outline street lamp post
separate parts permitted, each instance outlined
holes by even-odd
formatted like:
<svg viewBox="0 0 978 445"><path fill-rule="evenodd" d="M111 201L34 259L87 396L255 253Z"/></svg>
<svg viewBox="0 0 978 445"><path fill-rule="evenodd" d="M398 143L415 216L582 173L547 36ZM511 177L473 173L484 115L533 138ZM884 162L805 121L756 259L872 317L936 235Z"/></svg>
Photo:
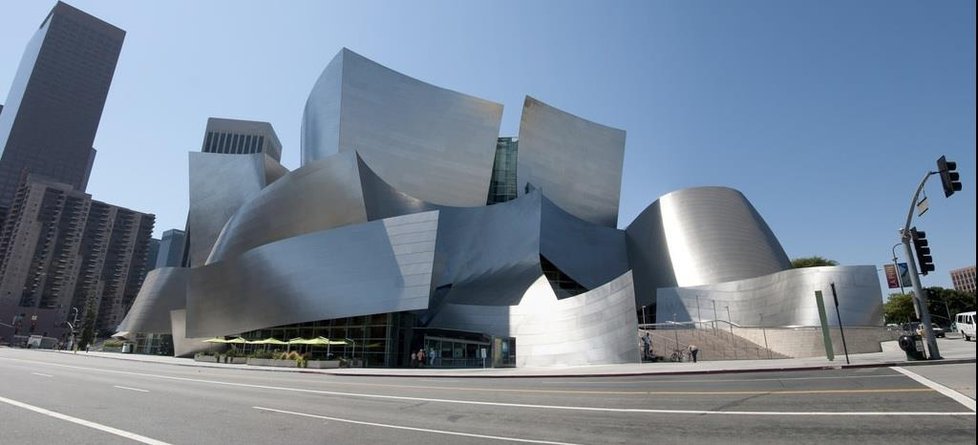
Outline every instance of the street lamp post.
<svg viewBox="0 0 978 445"><path fill-rule="evenodd" d="M718 336L717 329L717 321L718 317L717 312L716 301L712 299L713 310L714 314L713 325L714 336Z"/></svg>
<svg viewBox="0 0 978 445"><path fill-rule="evenodd" d="M734 359L737 360L737 352L736 337L733 336L733 326L732 320L730 314L729 305L725 305L726 310L728 318L728 324L731 336L731 341L734 343L733 346Z"/></svg>
<svg viewBox="0 0 978 445"><path fill-rule="evenodd" d="M929 311L927 307L927 296L921 285L917 266L911 246L911 235L910 226L918 197L929 177L940 172L928 172L923 178L912 198L910 207L904 227L899 232L904 249L909 273L913 287L914 299L919 308L919 316L923 329L924 344L929 359L935 360L942 358L940 354L936 339L932 329L932 325Z"/></svg>
<svg viewBox="0 0 978 445"><path fill-rule="evenodd" d="M77 307L72 307L73 317L73 322L69 324L70 331L71 337L70 336L69 350L74 350L76 333L76 328L78 321L78 311Z"/></svg>
<svg viewBox="0 0 978 445"><path fill-rule="evenodd" d="M764 313L759 313L761 327L765 345L765 349L767 350L769 360L771 357L771 352L769 348L768 341L766 334L766 328L763 321L764 317Z"/></svg>

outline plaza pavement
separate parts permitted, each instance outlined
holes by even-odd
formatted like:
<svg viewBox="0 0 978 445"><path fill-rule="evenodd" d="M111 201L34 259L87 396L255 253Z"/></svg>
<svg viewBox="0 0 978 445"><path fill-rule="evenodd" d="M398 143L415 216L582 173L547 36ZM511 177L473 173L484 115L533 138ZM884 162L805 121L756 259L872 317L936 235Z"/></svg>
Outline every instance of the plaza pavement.
<svg viewBox="0 0 978 445"><path fill-rule="evenodd" d="M697 363L682 362L678 363L665 362L537 368L501 368L449 369L425 368L357 368L319 369L264 367L239 364L226 364L197 362L189 358L103 352L76 352L77 355L185 366L245 369L253 371L315 373L333 375L402 377L464 377L487 378L566 377L690 374L727 373L770 371L834 369L893 366L911 366L937 364L976 363L976 344L957 337L937 339L943 360L908 361L905 353L894 342L883 342L883 352L872 353L850 354L848 364L844 354L838 355L831 361L824 357L759 360L730 360L716 361L702 360ZM49 351L55 353L72 354L67 351Z"/></svg>

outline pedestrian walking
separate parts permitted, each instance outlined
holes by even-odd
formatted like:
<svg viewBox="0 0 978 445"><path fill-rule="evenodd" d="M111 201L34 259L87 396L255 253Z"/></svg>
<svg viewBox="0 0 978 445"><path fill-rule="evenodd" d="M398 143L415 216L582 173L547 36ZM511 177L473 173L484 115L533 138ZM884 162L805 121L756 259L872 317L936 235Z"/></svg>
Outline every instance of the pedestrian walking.
<svg viewBox="0 0 978 445"><path fill-rule="evenodd" d="M417 353L417 360L420 366L423 367L425 366L425 353L423 348L421 348Z"/></svg>
<svg viewBox="0 0 978 445"><path fill-rule="evenodd" d="M696 363L697 361L698 348L694 345L690 344L689 347L690 356L691 356L693 362Z"/></svg>
<svg viewBox="0 0 978 445"><path fill-rule="evenodd" d="M641 336L642 352L644 361L652 358L649 355L650 345L647 333L646 333Z"/></svg>
<svg viewBox="0 0 978 445"><path fill-rule="evenodd" d="M418 366L417 363L417 353L412 351L410 355L410 367L414 368Z"/></svg>

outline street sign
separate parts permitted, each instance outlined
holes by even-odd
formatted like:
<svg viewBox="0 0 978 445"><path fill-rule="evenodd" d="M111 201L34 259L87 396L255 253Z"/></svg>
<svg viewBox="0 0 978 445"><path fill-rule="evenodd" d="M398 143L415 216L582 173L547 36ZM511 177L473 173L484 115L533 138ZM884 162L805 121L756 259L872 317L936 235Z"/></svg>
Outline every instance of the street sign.
<svg viewBox="0 0 978 445"><path fill-rule="evenodd" d="M928 200L926 196L920 200L916 205L916 206L918 213L918 217L922 216L929 208Z"/></svg>
<svg viewBox="0 0 978 445"><path fill-rule="evenodd" d="M884 264L884 270L888 286L889 289L899 288L900 286L899 278L897 273L896 266L892 264Z"/></svg>
<svg viewBox="0 0 978 445"><path fill-rule="evenodd" d="M912 287L912 282L910 277L909 270L907 263L903 262L897 264L899 270L900 280L904 287Z"/></svg>

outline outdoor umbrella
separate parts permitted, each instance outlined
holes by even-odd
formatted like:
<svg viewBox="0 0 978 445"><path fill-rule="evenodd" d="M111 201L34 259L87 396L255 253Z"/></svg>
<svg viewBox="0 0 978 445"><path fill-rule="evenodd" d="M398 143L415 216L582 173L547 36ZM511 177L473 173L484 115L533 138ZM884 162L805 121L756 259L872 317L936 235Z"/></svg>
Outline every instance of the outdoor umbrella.
<svg viewBox="0 0 978 445"><path fill-rule="evenodd" d="M289 342L282 341L275 338L268 338L262 340L248 341L249 344L260 344L267 345L271 344L276 345L285 345Z"/></svg>
<svg viewBox="0 0 978 445"><path fill-rule="evenodd" d="M330 350L330 346L333 344L348 344L344 341L340 340L331 340L324 337L320 336L312 339L296 338L289 340L288 344L317 345L327 345L327 356L329 356Z"/></svg>
<svg viewBox="0 0 978 445"><path fill-rule="evenodd" d="M266 345L265 348L267 351L267 345L288 345L288 342L282 341L272 337L261 340L249 341L248 344L257 344Z"/></svg>
<svg viewBox="0 0 978 445"><path fill-rule="evenodd" d="M204 340L203 341L203 342L210 343L217 343L224 344L228 343L228 341L224 339L219 337L214 337L216 338L212 338Z"/></svg>

